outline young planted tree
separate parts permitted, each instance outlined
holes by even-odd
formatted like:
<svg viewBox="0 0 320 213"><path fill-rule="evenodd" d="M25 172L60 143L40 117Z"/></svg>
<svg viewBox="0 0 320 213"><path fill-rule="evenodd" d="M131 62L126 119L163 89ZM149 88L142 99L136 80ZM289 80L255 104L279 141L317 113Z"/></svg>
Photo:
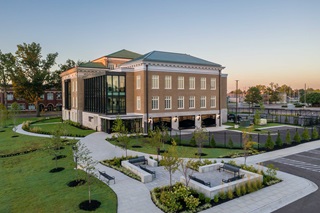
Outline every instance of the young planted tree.
<svg viewBox="0 0 320 213"><path fill-rule="evenodd" d="M185 183L185 184L187 188L190 181L190 177L194 172L193 168L192 170L191 167L192 169L192 164L194 164L194 160L193 159L185 160L181 158L179 160L179 165L178 170L181 172L184 177L186 182Z"/></svg>
<svg viewBox="0 0 320 213"><path fill-rule="evenodd" d="M251 140L250 139L250 134L253 130L253 125L251 126L246 130L248 131L243 130L242 135L243 148L244 158L245 162L244 160L244 165L246 165L246 162L248 157L250 153L251 150L251 152L255 150L254 147L257 143ZM252 140L252 137L251 138Z"/></svg>
<svg viewBox="0 0 320 213"><path fill-rule="evenodd" d="M63 130L62 129L61 125L58 125L58 128L52 131L52 135L51 139L49 143L48 149L49 153L53 155L54 156L55 164L55 169L51 170L51 172L57 172L63 170L63 168L58 168L58 156L61 154L62 144L63 146L61 136Z"/></svg>
<svg viewBox="0 0 320 213"><path fill-rule="evenodd" d="M13 102L15 103L12 103L11 108L9 111L9 114L12 120L13 124L13 130L16 131L17 129L16 124L17 126L17 119L18 115L20 112L20 107L17 102Z"/></svg>
<svg viewBox="0 0 320 213"><path fill-rule="evenodd" d="M129 146L130 142L130 138L128 136L128 132L120 116L117 116L117 117L112 128L112 131L117 133L115 134L117 138L117 139L121 146L125 151L126 156L127 158L127 150Z"/></svg>
<svg viewBox="0 0 320 213"><path fill-rule="evenodd" d="M36 116L39 117L40 116L39 103L41 95L43 95L45 90L50 86L50 68L55 64L55 60L59 53L51 53L47 55L46 59L42 59L41 48L40 44L38 44L34 43L28 44L24 43L21 45L17 45L18 49L16 52L15 61L16 59L16 67L14 71L11 71L10 76L14 90L15 94L18 98L23 98L30 103L34 103L36 107Z"/></svg>
<svg viewBox="0 0 320 213"><path fill-rule="evenodd" d="M233 148L233 142L231 137L229 137L228 144L228 148L231 149Z"/></svg>
<svg viewBox="0 0 320 213"><path fill-rule="evenodd" d="M319 138L319 134L317 129L318 128L314 127L312 133L312 139L317 140Z"/></svg>
<svg viewBox="0 0 320 213"><path fill-rule="evenodd" d="M2 128L7 127L7 123L9 118L8 114L8 110L7 110L6 106L1 103L0 104L0 119L1 123L0 124Z"/></svg>
<svg viewBox="0 0 320 213"><path fill-rule="evenodd" d="M80 184L78 183L84 182L84 180L82 181L79 172L79 167L80 163L84 161L84 158L89 155L89 151L85 145L85 144L80 141L78 141L73 147L73 151L75 166L75 168L77 172L75 184L76 185Z"/></svg>
<svg viewBox="0 0 320 213"><path fill-rule="evenodd" d="M274 143L271 136L270 132L268 132L268 135L267 140L265 144L265 148L269 150L273 150L274 148Z"/></svg>
<svg viewBox="0 0 320 213"><path fill-rule="evenodd" d="M276 142L275 142L278 147L282 147L283 145L282 139L281 138L280 131L278 131L278 133L277 137Z"/></svg>
<svg viewBox="0 0 320 213"><path fill-rule="evenodd" d="M201 128L196 128L196 129L193 134L194 134L195 140L197 144L198 148L198 156L201 161L201 159L203 143L208 140L208 135L206 130Z"/></svg>
<svg viewBox="0 0 320 213"><path fill-rule="evenodd" d="M195 147L196 145L195 135L193 134L191 139L189 143L191 147L192 146Z"/></svg>
<svg viewBox="0 0 320 213"><path fill-rule="evenodd" d="M210 147L215 148L216 146L216 144L213 133L211 136L210 145Z"/></svg>
<svg viewBox="0 0 320 213"><path fill-rule="evenodd" d="M92 158L90 150L84 145L83 144L84 148L83 149L81 158L79 160L79 164L82 169L87 173L88 193L88 201L83 201L86 202L90 205L92 200L91 199L91 179L93 175L94 177L95 166L99 163Z"/></svg>
<svg viewBox="0 0 320 213"><path fill-rule="evenodd" d="M301 138L299 133L297 130L296 132L293 139L295 143L300 143L301 142Z"/></svg>
<svg viewBox="0 0 320 213"><path fill-rule="evenodd" d="M287 144L291 144L292 143L291 136L289 129L288 129L286 133L286 142Z"/></svg>
<svg viewBox="0 0 320 213"><path fill-rule="evenodd" d="M310 139L309 130L306 128L304 128L304 130L302 134L302 139L305 141L309 141Z"/></svg>
<svg viewBox="0 0 320 213"><path fill-rule="evenodd" d="M169 172L170 182L170 188L172 188L172 175L179 167L179 159L175 141L173 141L171 146L169 146L168 151L163 154L162 159L159 164L165 167L163 168Z"/></svg>
<svg viewBox="0 0 320 213"><path fill-rule="evenodd" d="M156 131L151 132L150 135L149 141L150 141L151 146L155 148L157 151L157 158L159 161L160 148L163 143L162 140L162 135L160 130L157 126L155 130Z"/></svg>

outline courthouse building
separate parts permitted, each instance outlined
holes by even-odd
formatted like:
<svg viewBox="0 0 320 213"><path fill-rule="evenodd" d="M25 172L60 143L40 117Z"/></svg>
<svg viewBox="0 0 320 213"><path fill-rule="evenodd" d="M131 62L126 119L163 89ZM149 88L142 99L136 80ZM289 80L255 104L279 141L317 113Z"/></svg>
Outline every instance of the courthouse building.
<svg viewBox="0 0 320 213"><path fill-rule="evenodd" d="M80 65L64 72L61 74L63 85L63 100L62 115L64 120L70 120L99 131L110 132L114 121L118 116L123 120L129 131L134 131L142 129L146 131L150 128L163 125L175 129L193 129L197 127L212 127L219 126L227 120L227 74L222 73L223 68L221 65L185 54L159 51L153 51L142 55L126 50L122 50Z"/></svg>

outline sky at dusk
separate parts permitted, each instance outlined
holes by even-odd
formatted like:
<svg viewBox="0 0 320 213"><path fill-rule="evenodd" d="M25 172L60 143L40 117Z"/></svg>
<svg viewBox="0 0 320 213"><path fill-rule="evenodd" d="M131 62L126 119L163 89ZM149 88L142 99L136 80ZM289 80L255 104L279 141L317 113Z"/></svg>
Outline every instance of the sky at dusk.
<svg viewBox="0 0 320 213"><path fill-rule="evenodd" d="M214 62L226 67L222 72L228 74L228 91L235 89L235 80L239 80L239 88L244 89L259 84L268 84L272 82L289 85L294 88L303 88L306 82L307 87L320 88L320 0L270 0L266 1L248 0L200 0L163 0L159 1L147 0L114 1L56 0L52 1L38 0L0 0L0 18L1 22L0 41L0 50L4 53L17 51L17 44L36 42L42 46L43 54L58 52L57 64L64 63L67 59L78 60L90 60L124 49L130 50L142 54L155 50L172 52L185 53Z"/></svg>

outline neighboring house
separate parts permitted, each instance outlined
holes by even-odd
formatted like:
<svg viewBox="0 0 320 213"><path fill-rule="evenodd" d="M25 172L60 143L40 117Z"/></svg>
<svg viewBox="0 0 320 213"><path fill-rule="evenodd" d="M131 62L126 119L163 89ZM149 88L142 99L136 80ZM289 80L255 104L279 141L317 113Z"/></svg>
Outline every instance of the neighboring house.
<svg viewBox="0 0 320 213"><path fill-rule="evenodd" d="M40 111L61 111L62 107L62 92L52 88L53 89L46 90L44 94L40 97L39 105L40 109ZM21 110L24 111L36 111L34 103L29 103L23 99L14 97L14 93L13 88L10 86L7 90L7 107L10 108L12 103L17 102L19 105ZM5 99L4 90L0 88L0 103L5 104Z"/></svg>
<svg viewBox="0 0 320 213"><path fill-rule="evenodd" d="M126 50L122 50L78 66L66 71L61 74L63 85L63 119L78 122L87 127L101 131L111 132L114 120L119 116L124 122L129 131L135 131L143 128L145 132L150 128L163 125L175 129L216 126L227 120L226 92L227 88L227 75L220 72L224 69L221 65L185 54L155 51L142 55Z"/></svg>

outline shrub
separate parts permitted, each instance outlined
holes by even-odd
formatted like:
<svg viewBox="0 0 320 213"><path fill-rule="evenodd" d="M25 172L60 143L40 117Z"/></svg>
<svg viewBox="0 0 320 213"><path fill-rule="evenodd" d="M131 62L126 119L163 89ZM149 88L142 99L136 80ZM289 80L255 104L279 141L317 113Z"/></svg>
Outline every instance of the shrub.
<svg viewBox="0 0 320 213"><path fill-rule="evenodd" d="M213 134L210 141L210 145L212 148L216 147L216 143L214 137L214 136Z"/></svg>
<svg viewBox="0 0 320 213"><path fill-rule="evenodd" d="M269 131L268 134L267 140L265 144L266 149L271 150L273 150L274 146L274 142L273 142Z"/></svg>
<svg viewBox="0 0 320 213"><path fill-rule="evenodd" d="M309 141L310 139L310 137L309 132L307 128L304 128L304 130L302 134L302 139L305 141Z"/></svg>
<svg viewBox="0 0 320 213"><path fill-rule="evenodd" d="M246 183L247 192L250 193L254 191L252 185L252 183L250 179L248 179L248 181Z"/></svg>
<svg viewBox="0 0 320 213"><path fill-rule="evenodd" d="M241 194L243 195L247 194L247 189L245 184L242 184L240 188L241 188Z"/></svg>
<svg viewBox="0 0 320 213"><path fill-rule="evenodd" d="M213 203L218 203L219 201L219 195L215 195L213 201L215 202Z"/></svg>
<svg viewBox="0 0 320 213"><path fill-rule="evenodd" d="M314 127L312 133L312 139L316 140L317 139L319 138L319 135L318 131L316 127Z"/></svg>
<svg viewBox="0 0 320 213"><path fill-rule="evenodd" d="M288 116L286 114L285 119L285 121L283 122L288 123Z"/></svg>
<svg viewBox="0 0 320 213"><path fill-rule="evenodd" d="M277 137L276 142L275 142L278 147L282 147L283 144L280 134L279 130L278 133Z"/></svg>
<svg viewBox="0 0 320 213"><path fill-rule="evenodd" d="M176 197L173 192L169 191L162 191L161 195L160 196L160 202L167 207L170 212L177 212L177 211L182 209L180 202L177 202Z"/></svg>
<svg viewBox="0 0 320 213"><path fill-rule="evenodd" d="M261 189L263 187L262 182L260 179L256 179L256 181L257 189Z"/></svg>
<svg viewBox="0 0 320 213"><path fill-rule="evenodd" d="M298 132L297 130L296 132L293 139L294 139L294 142L299 143L301 142L301 138L299 133Z"/></svg>
<svg viewBox="0 0 320 213"><path fill-rule="evenodd" d="M287 144L291 144L292 140L291 142L291 137L290 132L291 131L287 130L286 135L286 142Z"/></svg>
<svg viewBox="0 0 320 213"><path fill-rule="evenodd" d="M276 178L278 168L277 168L272 164L268 164L267 167L269 169L266 170L266 174L272 178Z"/></svg>
<svg viewBox="0 0 320 213"><path fill-rule="evenodd" d="M294 124L297 125L298 125L298 117L294 117Z"/></svg>
<svg viewBox="0 0 320 213"><path fill-rule="evenodd" d="M226 193L222 190L217 194L219 194L219 198L222 200L225 200L227 196L226 197Z"/></svg>
<svg viewBox="0 0 320 213"><path fill-rule="evenodd" d="M188 209L193 210L195 210L200 203L199 199L194 197L191 195L189 197L185 197L184 200Z"/></svg>
<svg viewBox="0 0 320 213"><path fill-rule="evenodd" d="M211 201L212 200L208 197L205 198L205 203L210 203Z"/></svg>
<svg viewBox="0 0 320 213"><path fill-rule="evenodd" d="M214 164L218 162L216 161L215 159L213 162Z"/></svg>
<svg viewBox="0 0 320 213"><path fill-rule="evenodd" d="M232 137L229 137L228 146L228 148L232 149L233 147L233 142L231 138Z"/></svg>
<svg viewBox="0 0 320 213"><path fill-rule="evenodd" d="M238 185L236 185L235 190L236 195L239 197L242 195L241 191L241 187Z"/></svg>
<svg viewBox="0 0 320 213"><path fill-rule="evenodd" d="M191 139L189 144L191 144L189 145L195 147L196 146L196 142L194 134Z"/></svg>
<svg viewBox="0 0 320 213"><path fill-rule="evenodd" d="M252 191L257 191L258 189L257 183L256 180L251 180L251 183Z"/></svg>
<svg viewBox="0 0 320 213"><path fill-rule="evenodd" d="M31 121L25 121L24 123L23 121L22 128L22 129L28 131L30 128Z"/></svg>
<svg viewBox="0 0 320 213"><path fill-rule="evenodd" d="M229 188L227 192L227 196L229 200L230 198L230 200L234 198L234 196L232 188Z"/></svg>

